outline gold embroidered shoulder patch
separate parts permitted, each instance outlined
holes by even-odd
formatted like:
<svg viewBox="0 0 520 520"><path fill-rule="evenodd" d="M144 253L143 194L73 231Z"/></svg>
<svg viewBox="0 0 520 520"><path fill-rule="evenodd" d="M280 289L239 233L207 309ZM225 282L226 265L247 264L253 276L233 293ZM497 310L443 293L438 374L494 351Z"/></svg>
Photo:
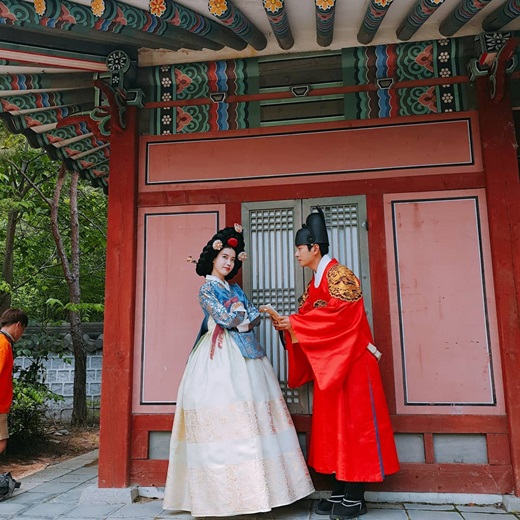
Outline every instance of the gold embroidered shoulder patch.
<svg viewBox="0 0 520 520"><path fill-rule="evenodd" d="M309 282L304 292L298 299L298 307L301 308L305 303L308 297L308 288L310 284Z"/></svg>
<svg viewBox="0 0 520 520"><path fill-rule="evenodd" d="M362 291L358 279L351 270L341 264L337 264L330 269L327 274L327 278L329 287L329 291L332 297L340 299L344 301L358 301L362 296Z"/></svg>

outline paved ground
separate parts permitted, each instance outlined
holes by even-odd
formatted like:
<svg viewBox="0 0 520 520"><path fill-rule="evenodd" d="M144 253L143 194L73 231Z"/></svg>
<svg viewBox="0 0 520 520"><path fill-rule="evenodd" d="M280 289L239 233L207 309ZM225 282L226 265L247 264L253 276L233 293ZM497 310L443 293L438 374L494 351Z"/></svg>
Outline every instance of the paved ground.
<svg viewBox="0 0 520 520"><path fill-rule="evenodd" d="M11 499L0 503L0 519L32 520L53 519L89 520L120 519L142 520L165 519L192 520L190 514L166 512L162 508L162 500L140 497L137 502L124 505L120 504L86 503L83 491L97 485L97 453L93 452L48 468L22 479L22 486ZM362 520L520 520L520 514L507 512L499 505L465 506L448 503L439 505L406 502L392 503L369 503L369 512ZM304 500L295 504L274 510L269 513L236 517L226 520L327 520L327 517L317 515L313 512L314 500Z"/></svg>

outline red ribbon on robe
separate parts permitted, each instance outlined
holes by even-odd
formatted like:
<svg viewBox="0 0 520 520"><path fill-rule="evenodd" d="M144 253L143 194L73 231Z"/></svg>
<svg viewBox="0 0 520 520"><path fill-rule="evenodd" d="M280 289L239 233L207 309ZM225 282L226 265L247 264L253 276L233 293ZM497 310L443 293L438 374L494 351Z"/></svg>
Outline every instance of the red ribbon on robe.
<svg viewBox="0 0 520 520"><path fill-rule="evenodd" d="M216 347L222 348L223 339L224 333L224 329L221 325L217 323L214 330L212 336L210 354L210 359L213 359L214 357ZM224 307L228 310L233 304L239 301L236 296L227 300L223 303Z"/></svg>

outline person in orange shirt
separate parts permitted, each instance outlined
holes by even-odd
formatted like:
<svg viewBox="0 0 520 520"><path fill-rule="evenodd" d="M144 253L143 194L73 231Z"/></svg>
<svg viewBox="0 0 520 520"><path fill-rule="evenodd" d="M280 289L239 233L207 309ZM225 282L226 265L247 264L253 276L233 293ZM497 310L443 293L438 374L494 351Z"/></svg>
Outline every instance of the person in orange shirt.
<svg viewBox="0 0 520 520"><path fill-rule="evenodd" d="M28 324L28 318L25 312L16 308L8 308L0 317L0 420L0 454L5 450L9 436L7 418L12 403L13 391L13 368L14 364L13 345L23 334Z"/></svg>

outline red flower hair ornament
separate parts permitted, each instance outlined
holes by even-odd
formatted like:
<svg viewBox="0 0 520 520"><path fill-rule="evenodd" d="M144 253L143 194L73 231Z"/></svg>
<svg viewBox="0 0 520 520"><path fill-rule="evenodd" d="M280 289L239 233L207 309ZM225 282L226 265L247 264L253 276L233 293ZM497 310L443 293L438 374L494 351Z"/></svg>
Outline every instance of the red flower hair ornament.
<svg viewBox="0 0 520 520"><path fill-rule="evenodd" d="M239 223L234 225L220 230L211 238L203 249L198 261L191 256L187 258L188 262L196 264L196 273L201 276L206 276L212 272L213 262L219 251L226 247L233 248L237 254L236 261L232 271L226 276L227 281L236 275L242 264L247 258L247 254L244 250L243 228Z"/></svg>

